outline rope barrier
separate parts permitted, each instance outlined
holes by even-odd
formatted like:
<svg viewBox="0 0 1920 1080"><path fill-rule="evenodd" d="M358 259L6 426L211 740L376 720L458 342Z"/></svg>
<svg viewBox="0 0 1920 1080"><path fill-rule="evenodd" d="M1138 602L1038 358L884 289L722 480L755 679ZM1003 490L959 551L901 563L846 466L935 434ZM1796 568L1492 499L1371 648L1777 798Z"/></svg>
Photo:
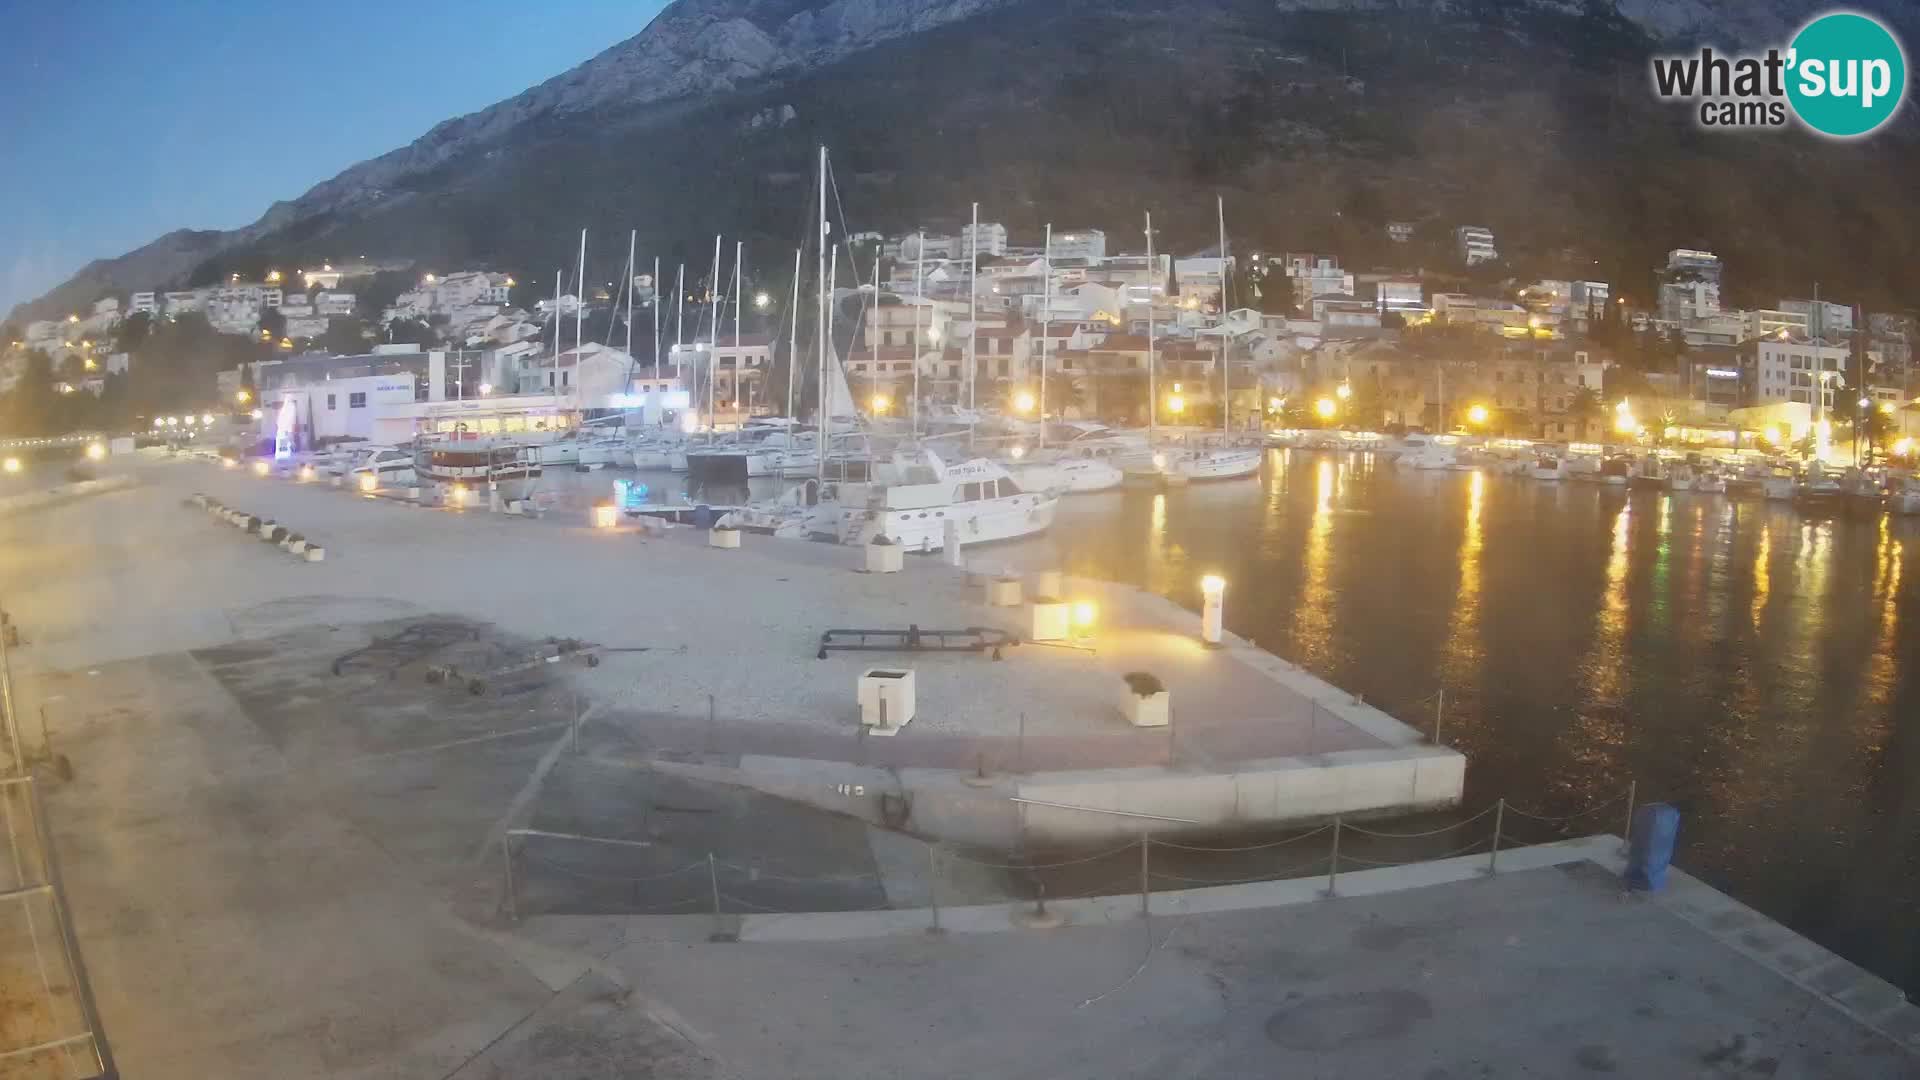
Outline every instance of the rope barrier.
<svg viewBox="0 0 1920 1080"><path fill-rule="evenodd" d="M1481 839L1458 849L1437 855L1429 855L1394 861L1378 861L1350 855L1343 852L1340 857L1342 863L1350 862L1373 867L1393 867L1428 862L1432 862L1467 854L1489 843L1491 838ZM1516 848L1527 845L1515 845Z"/></svg>
<svg viewBox="0 0 1920 1080"><path fill-rule="evenodd" d="M534 855L522 848L518 853L521 857L559 873L585 880L614 881L629 883L642 883L664 880L707 866L705 860L661 874L637 877L633 876L596 874L565 867Z"/></svg>
<svg viewBox="0 0 1920 1080"><path fill-rule="evenodd" d="M782 874L753 867L745 867L725 861L716 861L716 865L727 868L748 876L749 880L757 880L761 879L806 884L821 882L862 882L877 879L878 872L864 872L855 874L800 876Z"/></svg>
<svg viewBox="0 0 1920 1080"><path fill-rule="evenodd" d="M1311 837L1330 830L1334 827L1330 824L1289 838L1261 844L1240 846L1218 847L1188 845L1149 837L1151 844L1173 849L1198 852L1229 853L1261 850L1288 845Z"/></svg>
<svg viewBox="0 0 1920 1080"><path fill-rule="evenodd" d="M1008 870L1029 870L1050 869L1083 864L1111 857L1119 853L1137 850L1139 841L1131 841L1126 844L1104 852L1082 858L1050 863L1036 863L1006 864L987 862L966 857L950 850L946 852L946 857L958 861L981 867Z"/></svg>
<svg viewBox="0 0 1920 1080"><path fill-rule="evenodd" d="M1370 830L1359 826L1342 823L1341 828L1364 835L1389 839L1417 839L1453 831L1470 824L1493 812L1497 807L1489 807L1471 817L1458 822L1429 831L1413 833L1399 833Z"/></svg>
<svg viewBox="0 0 1920 1080"><path fill-rule="evenodd" d="M1230 879L1193 878L1156 871L1150 871L1150 879L1161 879L1197 886L1225 886L1270 881L1288 880L1292 876L1311 869L1316 870L1326 860L1324 855L1294 866L1276 869L1253 877Z"/></svg>
<svg viewBox="0 0 1920 1080"><path fill-rule="evenodd" d="M1616 806L1625 801L1626 796L1623 795L1608 801L1562 817L1552 817L1533 813L1519 808L1509 802L1506 807L1507 812L1548 824L1562 824Z"/></svg>

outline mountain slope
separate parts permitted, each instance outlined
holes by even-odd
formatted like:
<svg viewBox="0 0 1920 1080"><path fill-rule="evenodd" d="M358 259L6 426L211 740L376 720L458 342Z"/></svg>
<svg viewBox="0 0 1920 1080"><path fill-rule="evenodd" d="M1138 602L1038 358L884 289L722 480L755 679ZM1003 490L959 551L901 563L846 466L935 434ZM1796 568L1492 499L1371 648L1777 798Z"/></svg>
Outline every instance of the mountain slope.
<svg viewBox="0 0 1920 1080"><path fill-rule="evenodd" d="M1737 137L1694 130L1684 108L1656 105L1646 88L1645 57L1661 36L1721 26L1714 40L1776 41L1814 6L1803 1L1625 0L1621 3L1315 0L832 0L682 0L640 35L517 98L440 126L408 147L353 168L219 241L219 254L197 268L201 281L290 259L358 252L539 271L569 261L567 235L584 225L603 236L638 227L644 251L704 267L714 232L746 235L763 265L801 236L812 144L833 146L842 195L857 227L904 228L980 199L985 215L1035 233L1046 217L1133 234L1141 209L1152 208L1173 243L1205 242L1212 192L1227 193L1236 233L1277 245L1336 248L1358 264L1385 255L1377 224L1387 218L1491 224L1509 251L1539 253L1542 271L1608 273L1632 291L1666 245L1717 246L1756 289L1819 278L1830 287L1895 291L1916 254L1910 195L1893 179L1914 165L1911 109L1901 133L1850 146L1779 131Z"/></svg>

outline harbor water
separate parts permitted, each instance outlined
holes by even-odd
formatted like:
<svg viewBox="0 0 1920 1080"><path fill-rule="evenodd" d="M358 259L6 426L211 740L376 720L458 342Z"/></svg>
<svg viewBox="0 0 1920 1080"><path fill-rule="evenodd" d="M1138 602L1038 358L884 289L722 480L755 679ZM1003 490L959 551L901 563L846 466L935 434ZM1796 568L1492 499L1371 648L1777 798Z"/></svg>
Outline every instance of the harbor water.
<svg viewBox="0 0 1920 1080"><path fill-rule="evenodd" d="M1406 472L1373 455L1274 449L1259 479L1067 498L1046 537L978 549L976 558L1135 584L1197 610L1202 575L1225 578L1227 628L1428 732L1469 755L1467 806L1498 800L1553 818L1613 803L1576 823L1578 832L1623 831L1629 783L1640 801L1667 801L1681 810L1680 865L1913 992L1920 984L1920 780L1920 518L1804 515L1787 504L1703 494L1667 494L1475 472ZM756 480L750 490L695 492L716 505L769 496L778 484ZM679 499L685 477L648 474L655 499ZM605 472L569 476L583 494L611 486ZM1517 818L1532 840L1546 827Z"/></svg>

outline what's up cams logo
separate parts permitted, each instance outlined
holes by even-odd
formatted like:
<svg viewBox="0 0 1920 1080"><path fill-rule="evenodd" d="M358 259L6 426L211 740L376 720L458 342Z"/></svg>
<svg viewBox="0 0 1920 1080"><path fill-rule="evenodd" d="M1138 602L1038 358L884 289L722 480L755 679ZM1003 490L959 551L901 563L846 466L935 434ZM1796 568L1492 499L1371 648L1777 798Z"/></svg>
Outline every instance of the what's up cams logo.
<svg viewBox="0 0 1920 1080"><path fill-rule="evenodd" d="M1697 55L1656 57L1652 62L1653 89L1661 99L1685 101L1696 107L1697 121L1702 127L1744 129L1785 127L1792 116L1814 132L1837 139L1864 136L1882 127L1899 109L1907 93L1908 74L1905 52L1897 38L1875 18L1852 12L1835 12L1818 17L1802 28L1784 50L1773 48L1760 55L1725 56L1705 47Z"/></svg>

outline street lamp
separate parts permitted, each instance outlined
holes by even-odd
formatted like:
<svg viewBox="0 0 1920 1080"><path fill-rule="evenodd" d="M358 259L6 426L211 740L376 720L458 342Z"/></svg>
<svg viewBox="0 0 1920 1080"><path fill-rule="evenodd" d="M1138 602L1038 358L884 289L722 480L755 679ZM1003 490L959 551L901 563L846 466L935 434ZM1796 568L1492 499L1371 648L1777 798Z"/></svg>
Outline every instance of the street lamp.
<svg viewBox="0 0 1920 1080"><path fill-rule="evenodd" d="M1337 386L1335 393L1339 399L1343 401L1351 397L1353 391L1349 383L1343 382Z"/></svg>
<svg viewBox="0 0 1920 1080"><path fill-rule="evenodd" d="M1035 408L1036 402L1035 396L1031 392L1021 391L1015 396L1014 405L1016 410L1023 413L1031 412Z"/></svg>
<svg viewBox="0 0 1920 1080"><path fill-rule="evenodd" d="M754 304L757 309L765 309L771 304L771 296L766 292L762 291L756 293L754 297Z"/></svg>
<svg viewBox="0 0 1920 1080"><path fill-rule="evenodd" d="M1489 411L1485 405L1476 403L1469 408L1468 413L1469 422L1475 425L1484 425L1490 416Z"/></svg>
<svg viewBox="0 0 1920 1080"><path fill-rule="evenodd" d="M875 394L871 401L872 412L876 415L884 413L890 405L890 401L888 397L882 394Z"/></svg>
<svg viewBox="0 0 1920 1080"><path fill-rule="evenodd" d="M1315 410L1319 417L1326 421L1335 417L1338 407L1334 398L1322 397L1315 402Z"/></svg>
<svg viewBox="0 0 1920 1080"><path fill-rule="evenodd" d="M1177 417L1184 409L1184 397L1178 394L1169 397L1167 404L1170 412Z"/></svg>
<svg viewBox="0 0 1920 1080"><path fill-rule="evenodd" d="M478 387L478 391L481 396L485 396L490 395L493 389L492 384L482 382Z"/></svg>
<svg viewBox="0 0 1920 1080"><path fill-rule="evenodd" d="M242 405L248 404L252 399L252 395L249 391L242 389L236 393L236 402Z"/></svg>

